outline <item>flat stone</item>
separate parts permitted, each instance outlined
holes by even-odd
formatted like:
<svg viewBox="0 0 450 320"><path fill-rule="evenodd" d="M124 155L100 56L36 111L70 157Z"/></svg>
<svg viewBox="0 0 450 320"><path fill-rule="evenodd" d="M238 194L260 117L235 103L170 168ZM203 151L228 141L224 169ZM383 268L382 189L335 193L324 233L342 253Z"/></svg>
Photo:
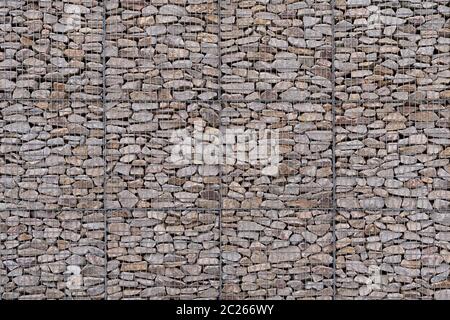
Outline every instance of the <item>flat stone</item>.
<svg viewBox="0 0 450 320"><path fill-rule="evenodd" d="M301 257L301 253L299 248L294 246L284 248L280 248L275 251L271 251L269 254L269 259L268 257L269 262L274 263L279 263L299 260Z"/></svg>
<svg viewBox="0 0 450 320"><path fill-rule="evenodd" d="M25 287L29 286L33 286L38 285L39 281L39 277L37 276L27 275L23 275L14 278L13 281L16 285Z"/></svg>
<svg viewBox="0 0 450 320"><path fill-rule="evenodd" d="M152 36L156 36L161 35L166 33L167 31L166 27L163 25L154 25L156 26L147 27L145 30L148 35Z"/></svg>
<svg viewBox="0 0 450 320"><path fill-rule="evenodd" d="M370 0L348 0L345 2L347 7L351 8L358 7L365 7L370 5Z"/></svg>
<svg viewBox="0 0 450 320"><path fill-rule="evenodd" d="M402 235L401 233L384 230L383 229L380 233L380 236L381 242L386 242L400 238Z"/></svg>
<svg viewBox="0 0 450 320"><path fill-rule="evenodd" d="M237 225L238 232L239 231L259 231L264 230L264 227L257 223L249 221L239 221Z"/></svg>
<svg viewBox="0 0 450 320"><path fill-rule="evenodd" d="M16 122L5 125L3 128L6 131L11 132L25 134L23 133L28 133L31 129L29 123L25 122Z"/></svg>
<svg viewBox="0 0 450 320"><path fill-rule="evenodd" d="M142 291L140 295L143 298L157 297L166 295L166 288L164 287L151 287L153 288L148 288Z"/></svg>
<svg viewBox="0 0 450 320"><path fill-rule="evenodd" d="M164 15L171 15L178 16L182 17L187 15L187 12L184 7L176 5L163 5L159 10L159 14Z"/></svg>

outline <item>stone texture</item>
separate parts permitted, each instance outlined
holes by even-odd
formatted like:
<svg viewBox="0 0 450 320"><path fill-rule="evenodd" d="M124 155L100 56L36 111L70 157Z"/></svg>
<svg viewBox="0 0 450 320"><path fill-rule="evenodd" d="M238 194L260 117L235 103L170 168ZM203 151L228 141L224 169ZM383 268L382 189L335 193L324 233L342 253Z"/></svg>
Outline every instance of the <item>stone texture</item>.
<svg viewBox="0 0 450 320"><path fill-rule="evenodd" d="M96 209L102 207L103 201L103 177L104 173L103 148L103 137L104 133L102 120L103 114L101 103L69 102L0 102L0 174L0 209L22 208L27 209L46 209L77 208Z"/></svg>
<svg viewBox="0 0 450 320"><path fill-rule="evenodd" d="M223 278L223 289L222 298L230 299L331 299L333 294L332 281L333 276L332 261L333 246L332 241L332 217L331 212L318 210L306 210L298 211L290 209L284 210L224 210L222 214Z"/></svg>
<svg viewBox="0 0 450 320"><path fill-rule="evenodd" d="M428 99L447 99L449 94L448 87L450 79L450 48L449 43L450 24L448 14L448 2L437 0L428 2L412 1L393 1L381 2L376 0L354 1L337 0L335 8L335 26L336 54L335 58L336 80L336 99L343 101L356 101L369 100L378 101Z"/></svg>
<svg viewBox="0 0 450 320"><path fill-rule="evenodd" d="M102 1L92 0L77 4L65 3L61 1L6 1L2 3L0 17L0 80L0 99L10 98L21 99L25 98L40 99L61 99L68 98L84 100L100 100L102 91L102 35L103 5Z"/></svg>
<svg viewBox="0 0 450 320"><path fill-rule="evenodd" d="M450 209L450 196L448 192L450 184L450 161L446 151L450 140L450 118L449 105L445 103L396 102L390 103L368 102L366 103L343 103L338 105L336 123L336 176L337 205L341 208L388 209L403 208L407 209L444 210Z"/></svg>
<svg viewBox="0 0 450 320"><path fill-rule="evenodd" d="M187 208L191 207L220 208L219 199L220 186L219 163L217 162L208 165L207 159L195 160L194 154L203 155L201 147L211 145L211 137L219 137L219 124L217 110L221 107L216 104L172 102L173 103L108 103L106 112L107 128L106 146L107 158L106 208ZM177 147L189 143L188 153Z"/></svg>
<svg viewBox="0 0 450 320"><path fill-rule="evenodd" d="M337 299L444 299L448 296L449 250L448 242L444 239L449 230L448 226L430 218L429 212L418 210L403 211L399 210L355 210L351 211L339 210L336 219L336 255Z"/></svg>
<svg viewBox="0 0 450 320"><path fill-rule="evenodd" d="M336 275L336 299L449 299L450 188L450 20L449 1L313 0L88 0L49 1L13 0L0 3L0 299L224 299L333 299L333 271ZM204 148L214 146L229 129L237 132L224 163L204 163L197 158L184 163L172 151L188 140ZM253 141L246 142L249 132L266 129L279 131L280 163L238 157L258 150ZM332 146L335 140L335 163L334 167ZM333 179L337 198L333 200Z"/></svg>
<svg viewBox="0 0 450 320"><path fill-rule="evenodd" d="M332 83L331 78L331 57L332 49L331 44L332 10L330 1L278 1L274 2L264 1L249 1L230 0L221 2L221 21L220 25L222 90L223 99L230 100L273 100L280 99L299 101L303 101L307 99L318 99L331 98Z"/></svg>
<svg viewBox="0 0 450 320"><path fill-rule="evenodd" d="M76 211L66 210L58 211L38 210L28 211L11 210L0 212L0 275L1 283L0 296L2 300L84 299L96 300L104 298L105 260L104 217L102 212L94 211Z"/></svg>
<svg viewBox="0 0 450 320"><path fill-rule="evenodd" d="M218 12L217 1L213 0L198 1L194 0L182 1L130 1L108 0L106 15L106 95L107 99L128 99L145 101L156 100L164 101L179 100L183 101L188 99L209 100L217 98L219 70L218 43Z"/></svg>
<svg viewBox="0 0 450 320"><path fill-rule="evenodd" d="M222 125L236 135L229 138L234 143L225 145L227 158L227 162L222 166L222 183L223 207L229 209L269 208L280 209L292 207L297 208L330 208L332 198L332 161L331 104L282 102L266 103L257 102L251 103L231 103L225 103L221 113ZM263 130L271 130L278 133L277 143L279 151L279 160L273 163L274 158L263 151L256 161L252 155L254 150L262 150L264 138ZM249 142L241 142L241 138L247 135ZM258 140L251 135L253 131L258 133ZM245 152L246 159L242 156L241 152Z"/></svg>
<svg viewBox="0 0 450 320"><path fill-rule="evenodd" d="M219 241L219 216L218 211L184 210L171 210L161 211L136 209L134 210L113 210L108 215L108 221L109 229L107 243L108 265L107 264L108 276L107 286L108 300L127 299L217 299L219 292L219 260L220 256ZM113 227L121 224L130 228Z"/></svg>

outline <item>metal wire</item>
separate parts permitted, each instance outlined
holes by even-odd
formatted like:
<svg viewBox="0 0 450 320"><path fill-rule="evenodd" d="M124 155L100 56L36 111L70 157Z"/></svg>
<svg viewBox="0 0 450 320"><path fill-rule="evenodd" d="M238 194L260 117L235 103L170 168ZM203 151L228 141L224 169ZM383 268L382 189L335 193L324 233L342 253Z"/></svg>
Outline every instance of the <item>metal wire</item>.
<svg viewBox="0 0 450 320"><path fill-rule="evenodd" d="M0 98L0 102L4 101L21 103L19 102L44 102L55 103L62 102L103 103L114 102L121 103L119 102L130 103L165 103L176 102L199 103L212 103L217 102L233 104L234 103L273 103L277 102L296 103L333 103L334 100L337 103L342 103L342 100L332 99L326 99L322 98L301 100L295 99L229 99L224 98L213 100L189 99L180 100L154 99L139 99L121 98L113 99L105 97L104 99L77 99L73 98L61 99L51 98L47 99L41 98L25 98L21 99L13 98L10 99ZM385 99L379 99L375 100L369 99L363 99L356 101L348 101L348 103L359 104L374 102L390 103L399 105L411 103L417 104L426 103L440 103L445 104L450 103L450 98L443 98L439 99L409 99L405 100Z"/></svg>
<svg viewBox="0 0 450 320"><path fill-rule="evenodd" d="M106 131L107 123L105 106L106 104L106 58L105 54L106 38L106 2L103 2L102 32L102 92L103 116L103 160L104 164L103 171L103 208L105 208L106 191L107 169L107 135ZM107 211L103 211L104 219L104 240L105 264L104 273L105 271L104 280L104 299L108 300L108 257L108 245L107 247L108 239L108 226Z"/></svg>
<svg viewBox="0 0 450 320"><path fill-rule="evenodd" d="M196 207L174 208L170 208L132 207L110 208L89 209L64 207L51 209L49 208L36 209L24 208L13 208L1 209L0 212L21 211L31 211L54 212L65 211L84 212L88 211L103 212L119 211L134 210L161 211L190 211L194 210L201 211L217 211L221 210L234 211L250 211L254 210L267 211L287 211L291 210L300 211L310 211L314 210L319 211L332 211L336 208L333 206L331 207L303 208L288 207L282 208L256 207L250 208L231 207L229 208L218 207L204 208ZM336 207L337 210L348 211L384 212L396 212L400 211L409 212L416 212L418 211L426 213L431 213L435 212L442 213L450 213L450 209L428 209L406 208L371 208L371 209L360 207L350 207L346 208Z"/></svg>
<svg viewBox="0 0 450 320"><path fill-rule="evenodd" d="M108 214L117 211L135 210L162 211L186 211L193 210L211 212L218 212L219 244L220 253L219 260L219 294L218 299L222 300L223 282L223 236L222 221L223 211L231 211L235 210L244 211L256 210L267 211L283 211L287 210L306 211L316 210L321 211L329 211L333 212L332 225L333 257L333 300L337 297L336 284L337 259L336 254L336 216L339 210L345 211L392 212L400 211L405 212L420 211L413 208L384 208L378 209L350 208L340 208L337 204L336 143L336 113L337 105L341 102L336 96L336 68L335 64L336 46L335 31L336 18L335 14L336 6L335 0L331 0L332 25L331 46L332 53L331 60L331 74L332 80L331 99L323 98L309 98L300 100L276 99L251 99L228 97L222 95L222 41L221 24L222 16L221 5L223 0L217 0L218 38L218 68L219 72L217 92L217 98L210 100L192 99L182 100L182 102L193 103L219 103L221 112L224 105L237 103L272 103L276 102L299 103L327 103L332 104L332 142L331 146L332 156L332 201L331 206L312 208L224 208L223 203L222 187L224 178L221 165L219 169L219 178L220 182L219 191L219 206L211 208L126 208L106 208L107 195L106 190L108 174L107 153L107 128L108 120L106 116L106 106L108 102L141 103L169 103L177 100L159 99L139 99L123 98L113 99L107 97L106 72L106 57L104 53L107 39L107 31L106 20L107 14L106 3L104 3L102 21L102 91L101 98L82 99L69 97L65 99L23 98L14 98L10 99L0 98L1 101L18 102L97 102L101 102L103 107L102 121L103 125L103 207L95 210L78 208L38 209L34 211L79 211L84 212L88 211L103 212L104 216L104 239L105 257L104 300L108 299L108 272L107 268L108 256L107 252L108 234ZM375 100L362 98L361 100L348 102L360 105L369 102L378 102L402 105L428 103L435 103L450 104L450 99L430 99L398 100L388 97ZM450 209L420 209L421 212L441 212L450 213ZM2 208L0 211L23 210L31 210L26 208ZM226 127L220 122L220 130ZM0 293L0 301L2 296Z"/></svg>
<svg viewBox="0 0 450 320"><path fill-rule="evenodd" d="M331 35L332 53L331 70L332 94L331 92L332 98L332 169L333 175L332 182L333 186L332 193L333 216L332 227L333 255L333 300L337 299L336 298L336 250L337 252L336 243L336 222L337 208L336 185L336 127L336 96L335 89L336 85L335 74L335 56L336 52L335 43L335 14L334 10L335 6L335 0L331 0L332 20L331 25L331 29L332 37Z"/></svg>
<svg viewBox="0 0 450 320"><path fill-rule="evenodd" d="M219 191L219 207L220 205L219 214L219 249L220 253L219 260L219 291L218 300L221 300L222 296L223 288L223 254L222 250L223 246L222 241L222 212L223 202L222 187L223 175L222 166L219 166L219 178L220 182ZM218 60L219 58L218 67L219 72L218 83L218 91L217 98L220 103L220 114L222 111L223 106L222 103L222 93L221 89L222 71L221 67L222 65L221 42L221 21L222 17L221 12L221 0L217 0L218 28ZM222 122L219 126L219 131L222 132ZM219 115L220 119L222 117Z"/></svg>

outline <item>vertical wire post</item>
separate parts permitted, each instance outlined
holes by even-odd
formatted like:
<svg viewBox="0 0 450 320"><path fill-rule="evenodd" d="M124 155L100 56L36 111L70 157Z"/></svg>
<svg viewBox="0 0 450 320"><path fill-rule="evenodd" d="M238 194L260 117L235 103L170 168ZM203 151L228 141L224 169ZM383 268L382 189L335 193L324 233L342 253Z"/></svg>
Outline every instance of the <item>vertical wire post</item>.
<svg viewBox="0 0 450 320"><path fill-rule="evenodd" d="M219 216L219 273L219 289L218 300L221 300L222 296L223 286L223 263L222 259L223 255L222 236L222 215L223 201L222 197L223 177L223 166L222 162L224 159L225 154L219 153L221 154L218 165L219 167ZM221 0L217 0L218 30L217 50L218 60L218 71L219 69L218 78L218 94L217 98L219 105L219 133L221 134L220 141L220 148L224 151L222 128L222 102L221 81L222 76L221 41Z"/></svg>
<svg viewBox="0 0 450 320"><path fill-rule="evenodd" d="M104 273L105 271L104 280L104 300L107 300L107 282L108 277L107 268L107 229L107 220L108 212L106 209L106 185L107 173L106 135L106 93L106 58L105 54L106 40L106 13L107 7L105 2L103 2L102 29L102 96L103 122L103 153L102 151L104 165L103 163L103 201L104 233Z"/></svg>
<svg viewBox="0 0 450 320"><path fill-rule="evenodd" d="M332 98L332 208L332 232L333 254L333 300L337 299L336 298L336 225L337 207L336 184L336 104L335 89L336 85L335 66L335 56L336 52L335 33L335 0L331 0L331 70L331 78L332 86L331 90Z"/></svg>

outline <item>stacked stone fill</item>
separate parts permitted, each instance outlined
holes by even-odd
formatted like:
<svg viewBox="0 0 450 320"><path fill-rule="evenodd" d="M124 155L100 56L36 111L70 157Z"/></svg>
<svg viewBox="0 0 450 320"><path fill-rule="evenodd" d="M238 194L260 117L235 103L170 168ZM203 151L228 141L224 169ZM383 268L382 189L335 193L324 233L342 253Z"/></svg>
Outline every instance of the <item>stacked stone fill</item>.
<svg viewBox="0 0 450 320"><path fill-rule="evenodd" d="M450 6L448 0L0 0L0 299L450 299Z"/></svg>

